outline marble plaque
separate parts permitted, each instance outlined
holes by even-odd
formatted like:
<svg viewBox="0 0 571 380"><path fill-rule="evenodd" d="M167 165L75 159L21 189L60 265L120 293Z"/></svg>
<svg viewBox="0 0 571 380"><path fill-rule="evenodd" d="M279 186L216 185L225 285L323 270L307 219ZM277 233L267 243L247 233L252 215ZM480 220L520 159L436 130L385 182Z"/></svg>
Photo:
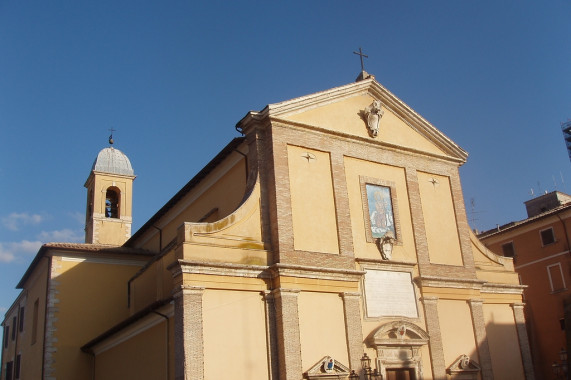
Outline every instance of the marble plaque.
<svg viewBox="0 0 571 380"><path fill-rule="evenodd" d="M367 316L372 317L399 316L415 318L418 317L415 292L410 272L405 272L378 270L367 269L365 276L365 297Z"/></svg>

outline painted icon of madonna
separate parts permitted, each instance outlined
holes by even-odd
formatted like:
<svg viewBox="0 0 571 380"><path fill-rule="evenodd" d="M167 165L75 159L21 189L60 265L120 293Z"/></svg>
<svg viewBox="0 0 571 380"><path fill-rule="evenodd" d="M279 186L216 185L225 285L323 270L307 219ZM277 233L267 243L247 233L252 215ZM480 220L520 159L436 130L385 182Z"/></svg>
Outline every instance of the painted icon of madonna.
<svg viewBox="0 0 571 380"><path fill-rule="evenodd" d="M390 188L388 187L378 185L366 184L366 190L369 214L371 232L373 238L382 238L388 231L392 232L393 236L397 236L396 235L391 198Z"/></svg>

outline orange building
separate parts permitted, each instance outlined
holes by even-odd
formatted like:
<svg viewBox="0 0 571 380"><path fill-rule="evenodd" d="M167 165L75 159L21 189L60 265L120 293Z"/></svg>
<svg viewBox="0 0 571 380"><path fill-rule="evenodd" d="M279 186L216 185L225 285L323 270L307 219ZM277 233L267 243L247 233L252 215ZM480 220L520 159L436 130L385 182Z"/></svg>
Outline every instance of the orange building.
<svg viewBox="0 0 571 380"><path fill-rule="evenodd" d="M521 283L528 286L524 293L525 309L530 341L537 379L553 379L564 374L567 368L565 357L569 344L566 338L565 326L571 326L571 322L565 312L565 305L569 303L571 294L569 290L571 283L570 251L571 217L571 197L560 192L554 191L525 202L528 218L517 222L512 222L480 234L479 238L492 252L514 258L515 271L519 274Z"/></svg>

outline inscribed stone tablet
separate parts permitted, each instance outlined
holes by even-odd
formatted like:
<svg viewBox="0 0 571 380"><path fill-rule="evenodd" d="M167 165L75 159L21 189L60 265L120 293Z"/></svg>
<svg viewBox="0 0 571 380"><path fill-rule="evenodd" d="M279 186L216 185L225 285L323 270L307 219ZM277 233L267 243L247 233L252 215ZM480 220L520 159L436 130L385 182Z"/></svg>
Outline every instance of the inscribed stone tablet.
<svg viewBox="0 0 571 380"><path fill-rule="evenodd" d="M401 316L415 318L418 316L415 294L410 272L401 272L367 269L365 276L365 296L367 313L367 317Z"/></svg>

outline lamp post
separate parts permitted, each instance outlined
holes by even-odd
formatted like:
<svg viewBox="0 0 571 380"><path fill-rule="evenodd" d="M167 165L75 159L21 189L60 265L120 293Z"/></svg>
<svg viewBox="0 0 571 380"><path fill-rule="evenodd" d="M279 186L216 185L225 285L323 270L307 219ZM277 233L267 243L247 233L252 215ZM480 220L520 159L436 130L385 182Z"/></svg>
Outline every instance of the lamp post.
<svg viewBox="0 0 571 380"><path fill-rule="evenodd" d="M559 353L560 363L557 363L555 360L552 365L552 370L555 376L555 379L566 379L568 370L567 365L567 351L563 348L562 348Z"/></svg>
<svg viewBox="0 0 571 380"><path fill-rule="evenodd" d="M363 370L364 378L366 380L382 380L382 376L376 368L373 372L371 365L371 360L366 353L365 353L361 359L361 365ZM353 369L348 379L355 380L359 379L359 375Z"/></svg>

